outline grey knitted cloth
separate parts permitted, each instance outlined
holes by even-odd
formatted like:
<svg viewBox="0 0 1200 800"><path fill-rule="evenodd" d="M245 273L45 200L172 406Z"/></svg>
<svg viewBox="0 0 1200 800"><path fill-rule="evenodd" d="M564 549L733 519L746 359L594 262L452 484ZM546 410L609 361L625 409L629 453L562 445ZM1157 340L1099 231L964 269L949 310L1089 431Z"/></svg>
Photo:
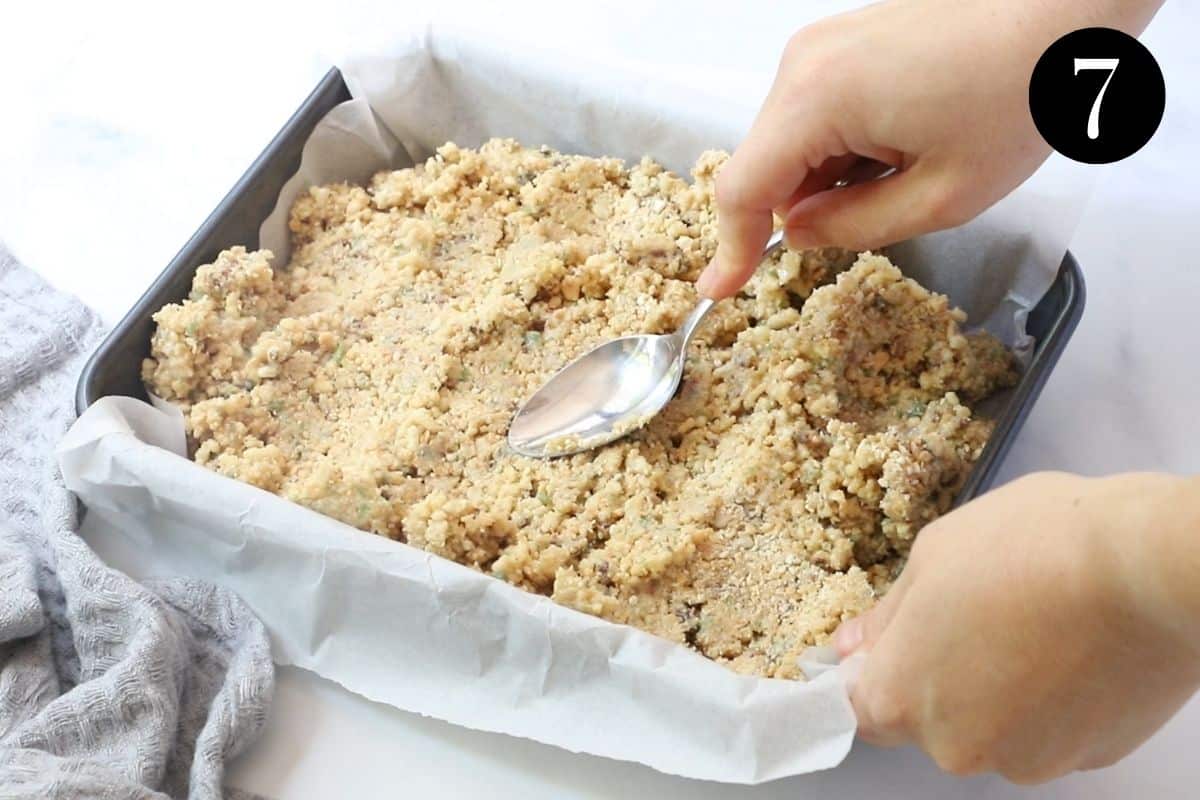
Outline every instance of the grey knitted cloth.
<svg viewBox="0 0 1200 800"><path fill-rule="evenodd" d="M103 564L78 536L75 505L59 476L52 451L73 419L73 384L86 354L101 334L99 321L83 304L54 290L12 258L0 244L0 798L102 798L221 797L224 765L256 738L263 725L275 681L267 637L260 623L235 595L197 581L175 580L142 585Z"/></svg>

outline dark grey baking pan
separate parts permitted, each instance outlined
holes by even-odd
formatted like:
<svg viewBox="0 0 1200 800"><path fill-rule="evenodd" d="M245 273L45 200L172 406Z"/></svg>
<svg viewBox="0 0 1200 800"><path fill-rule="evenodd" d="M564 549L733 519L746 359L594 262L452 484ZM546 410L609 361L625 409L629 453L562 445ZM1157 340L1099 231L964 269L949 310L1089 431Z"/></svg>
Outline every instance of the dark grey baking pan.
<svg viewBox="0 0 1200 800"><path fill-rule="evenodd" d="M330 109L351 97L338 69L332 69L172 261L92 355L83 370L76 391L76 406L79 414L98 398L119 394L147 400L140 376L140 364L149 354L153 312L188 295L196 268L215 259L221 250L237 245L258 249L260 224L272 211L282 187L298 169L304 144L313 129ZM987 490L1004 457L1081 317L1085 296L1083 279L1077 261L1067 252L1053 284L1028 317L1027 330L1037 342L1029 367L996 416L996 429L958 497L961 503Z"/></svg>

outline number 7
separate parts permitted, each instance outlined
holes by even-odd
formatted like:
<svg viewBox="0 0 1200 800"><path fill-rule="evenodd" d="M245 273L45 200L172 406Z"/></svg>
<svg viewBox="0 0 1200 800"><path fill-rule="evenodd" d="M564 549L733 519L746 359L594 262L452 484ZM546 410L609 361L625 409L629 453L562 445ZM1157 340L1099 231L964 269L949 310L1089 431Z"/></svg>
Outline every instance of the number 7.
<svg viewBox="0 0 1200 800"><path fill-rule="evenodd" d="M1082 70L1108 70L1109 74L1092 105L1087 124L1087 137L1094 140L1099 138L1099 111L1106 91L1119 64L1119 59L1113 58L1075 58L1074 63L1074 73L1076 77Z"/></svg>

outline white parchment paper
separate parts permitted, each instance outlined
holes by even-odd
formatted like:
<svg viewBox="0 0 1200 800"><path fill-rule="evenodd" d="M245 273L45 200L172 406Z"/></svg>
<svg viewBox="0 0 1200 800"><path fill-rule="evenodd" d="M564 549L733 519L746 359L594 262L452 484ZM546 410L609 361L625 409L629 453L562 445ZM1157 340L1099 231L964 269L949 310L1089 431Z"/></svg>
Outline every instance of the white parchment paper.
<svg viewBox="0 0 1200 800"><path fill-rule="evenodd" d="M640 762L661 771L698 778L751 783L835 766L848 751L856 727L846 692L847 669L828 666L828 653L814 655L806 683L741 676L663 639L573 611L431 554L361 532L268 493L212 473L186 460L179 414L126 398L105 398L82 415L60 447L59 460L68 485L88 506L132 537L156 572L204 577L236 590L270 629L278 662L306 667L374 700L478 729L522 736L577 751ZM473 147L492 136L512 136L529 145L547 144L565 151L638 159L646 153L684 174L701 151L714 147L732 149L752 119L758 97L740 104L706 98L700 89L548 53L514 52L493 39L461 31L424 31L342 67L355 98L333 110L310 137L299 169L262 228L262 245L275 251L277 267L288 260L286 212L297 195L310 185L340 180L364 182L377 170L409 165L449 139ZM908 273L950 297L1015 348L1024 347L1022 315L1050 284L1087 192L1078 175L1052 162L1025 187L969 226L898 248L895 256Z"/></svg>

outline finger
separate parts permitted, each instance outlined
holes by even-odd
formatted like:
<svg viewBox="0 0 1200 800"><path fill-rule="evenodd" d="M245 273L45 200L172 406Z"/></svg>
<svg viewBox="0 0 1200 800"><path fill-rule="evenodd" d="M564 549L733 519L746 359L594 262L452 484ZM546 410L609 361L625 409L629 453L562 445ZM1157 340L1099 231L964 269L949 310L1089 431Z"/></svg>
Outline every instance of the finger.
<svg viewBox="0 0 1200 800"><path fill-rule="evenodd" d="M780 217L785 219L792 208L805 198L832 189L839 189L877 179L895 170L891 164L851 154L829 159L820 167L809 174L784 205L775 209L775 213Z"/></svg>
<svg viewBox="0 0 1200 800"><path fill-rule="evenodd" d="M866 656L862 670L850 688L850 697L858 722L858 735L863 740L881 747L893 747L913 741L911 721L904 698L897 695L909 687L889 679L892 675L890 652L895 649L885 640L877 651L876 645L881 642L892 621L903 606L917 573L911 562L878 605L868 613L851 622L858 622L858 631L844 635L840 629L835 635L835 646L844 658L843 646L857 639L853 650Z"/></svg>
<svg viewBox="0 0 1200 800"><path fill-rule="evenodd" d="M885 728L866 717L859 707L855 705L855 711L857 719L857 729L856 734L861 740L877 747L888 748L899 747L913 742L912 737L902 729Z"/></svg>
<svg viewBox="0 0 1200 800"><path fill-rule="evenodd" d="M763 248L773 229L773 218L770 209L764 211L758 210L741 210L734 212L718 213L719 237L717 250L712 261L697 279L697 290L704 296L715 299L722 299L733 295L750 279L761 260Z"/></svg>
<svg viewBox="0 0 1200 800"><path fill-rule="evenodd" d="M891 747L915 741L911 681L895 680L894 648L886 641L876 650L862 649L858 651L865 660L857 677L849 687L851 705L856 715L858 736L865 741L883 747Z"/></svg>
<svg viewBox="0 0 1200 800"><path fill-rule="evenodd" d="M701 275L697 287L702 294L718 299L732 295L748 280L760 262L764 245L773 228L772 209L784 204L811 172L832 158L846 155L846 151L814 106L780 101L776 87L772 92L746 138L716 177L716 195L718 222L718 247L712 262Z"/></svg>
<svg viewBox="0 0 1200 800"><path fill-rule="evenodd" d="M1091 770L1104 769L1112 766L1129 754L1136 746L1128 746L1122 742L1115 745L1103 748L1081 759L1076 769L1083 770Z"/></svg>
<svg viewBox="0 0 1200 800"><path fill-rule="evenodd" d="M850 698L857 722L857 736L864 741L880 747L895 747L914 741L908 717L902 711L903 706L898 698L880 694L875 687L877 682L868 677L865 671L851 688Z"/></svg>
<svg viewBox="0 0 1200 800"><path fill-rule="evenodd" d="M932 170L916 167L865 183L819 193L800 201L789 211L784 223L789 246L796 248L835 246L858 250L870 250L955 224L960 220L959 210L950 206L944 179Z"/></svg>
<svg viewBox="0 0 1200 800"><path fill-rule="evenodd" d="M848 176L862 160L857 154L847 154L827 159L818 167L808 172L797 188L781 203L774 208L774 212L781 218L785 217L792 207L805 198L832 188L840 181L851 182Z"/></svg>
<svg viewBox="0 0 1200 800"><path fill-rule="evenodd" d="M878 640L900 606L912 580L912 571L905 569L899 578L873 609L840 625L833 635L833 645L842 659L859 650L869 650Z"/></svg>

